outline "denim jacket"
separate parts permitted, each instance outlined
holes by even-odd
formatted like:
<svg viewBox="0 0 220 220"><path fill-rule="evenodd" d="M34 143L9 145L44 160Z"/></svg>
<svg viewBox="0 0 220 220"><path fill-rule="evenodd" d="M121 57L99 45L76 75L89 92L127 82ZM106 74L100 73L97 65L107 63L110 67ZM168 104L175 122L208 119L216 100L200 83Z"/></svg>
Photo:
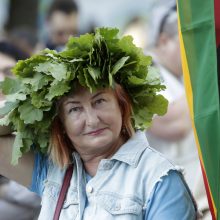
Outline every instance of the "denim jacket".
<svg viewBox="0 0 220 220"><path fill-rule="evenodd" d="M114 155L111 159L104 159L100 161L96 175L87 182L86 175L80 156L75 151L73 154L73 161L74 167L73 174L64 204L60 216L60 220L78 220L82 219L87 220L94 219L134 220L142 220L151 194L156 184L161 181L161 178L166 175L171 170L181 170L167 160L160 154L149 147L147 140L143 132L137 132L134 137L128 140ZM44 183L45 186L42 197L42 207L39 220L52 220L65 173L65 169L62 170L50 162L47 178Z"/></svg>

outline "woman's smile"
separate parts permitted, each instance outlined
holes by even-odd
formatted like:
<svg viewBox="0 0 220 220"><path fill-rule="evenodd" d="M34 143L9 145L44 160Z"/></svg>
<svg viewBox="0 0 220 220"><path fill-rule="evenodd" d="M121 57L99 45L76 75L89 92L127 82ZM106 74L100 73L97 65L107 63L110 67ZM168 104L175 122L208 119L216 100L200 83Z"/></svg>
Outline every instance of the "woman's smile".
<svg viewBox="0 0 220 220"><path fill-rule="evenodd" d="M100 128L102 129L97 129L86 133L83 135L93 136L97 136L103 133L107 128Z"/></svg>

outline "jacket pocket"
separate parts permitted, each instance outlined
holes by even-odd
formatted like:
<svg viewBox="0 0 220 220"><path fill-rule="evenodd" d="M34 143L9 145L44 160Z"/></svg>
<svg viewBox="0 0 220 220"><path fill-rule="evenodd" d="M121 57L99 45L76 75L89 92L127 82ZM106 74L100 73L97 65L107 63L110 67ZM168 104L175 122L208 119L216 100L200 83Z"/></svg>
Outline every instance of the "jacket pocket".
<svg viewBox="0 0 220 220"><path fill-rule="evenodd" d="M45 184L45 190L43 194L42 201L41 218L39 219L51 219L54 214L58 199L61 187L60 185L54 182L48 181ZM78 194L76 189L74 188L72 189L70 188L67 193L67 195L62 208L60 215L60 219L76 219L76 217L78 213L79 206L78 201Z"/></svg>
<svg viewBox="0 0 220 220"><path fill-rule="evenodd" d="M76 188L72 189L69 189L68 194L67 192L67 196L65 200L63 205L63 209L66 209L70 207L70 206L74 206L79 204L78 197L78 193Z"/></svg>
<svg viewBox="0 0 220 220"><path fill-rule="evenodd" d="M104 192L106 193L101 193L98 195L97 196L97 200L98 204L111 214L114 215L120 215L127 214L140 215L142 212L142 202L138 199L134 197L130 196L122 196L114 193L110 193Z"/></svg>
<svg viewBox="0 0 220 220"><path fill-rule="evenodd" d="M77 189L71 189L71 187L68 191L66 198L64 202L60 217L60 219L65 219L63 220L69 219L73 219L71 220L77 219L77 216L79 212L79 208L78 195Z"/></svg>

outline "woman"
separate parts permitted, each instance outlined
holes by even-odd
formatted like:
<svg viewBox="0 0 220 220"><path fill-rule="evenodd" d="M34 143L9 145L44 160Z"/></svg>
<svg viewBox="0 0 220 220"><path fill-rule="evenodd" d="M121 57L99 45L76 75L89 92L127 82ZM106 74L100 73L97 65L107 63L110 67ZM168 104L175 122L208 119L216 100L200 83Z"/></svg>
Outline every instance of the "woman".
<svg viewBox="0 0 220 220"><path fill-rule="evenodd" d="M31 183L31 190L42 196L42 207L39 219L151 219L196 219L197 211L191 195L183 179L180 169L169 162L161 155L149 147L144 133L138 130L148 127L154 113L161 115L165 113L167 104L166 100L156 93L164 88L149 65L151 61L149 57L144 56L140 49L133 45L131 37L117 38L118 29L99 28L94 34L83 35L79 38L70 38L65 51L58 53L48 50L24 62L19 62L13 71L18 76L18 80L9 80L3 83L2 89L5 94L14 94L14 96L8 95L8 102L3 110L6 115L2 121L6 125L10 123L16 131L12 162L16 163L23 153L31 151L23 155L17 166L12 168L8 163L6 152L13 141L8 138L1 138L0 147L0 173L27 185ZM11 91L6 85L13 85L15 90Z"/></svg>

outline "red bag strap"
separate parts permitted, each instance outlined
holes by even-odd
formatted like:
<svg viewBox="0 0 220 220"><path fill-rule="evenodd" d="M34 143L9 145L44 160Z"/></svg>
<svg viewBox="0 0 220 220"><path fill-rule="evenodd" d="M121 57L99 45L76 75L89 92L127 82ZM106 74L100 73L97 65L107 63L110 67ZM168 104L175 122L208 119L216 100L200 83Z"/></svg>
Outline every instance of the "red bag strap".
<svg viewBox="0 0 220 220"><path fill-rule="evenodd" d="M67 192L70 184L70 181L72 177L73 169L73 165L70 165L67 170L64 177L63 183L59 196L55 211L54 217L53 220L59 220L60 213L63 206L64 201L66 197Z"/></svg>

